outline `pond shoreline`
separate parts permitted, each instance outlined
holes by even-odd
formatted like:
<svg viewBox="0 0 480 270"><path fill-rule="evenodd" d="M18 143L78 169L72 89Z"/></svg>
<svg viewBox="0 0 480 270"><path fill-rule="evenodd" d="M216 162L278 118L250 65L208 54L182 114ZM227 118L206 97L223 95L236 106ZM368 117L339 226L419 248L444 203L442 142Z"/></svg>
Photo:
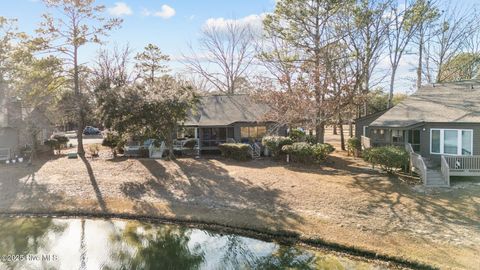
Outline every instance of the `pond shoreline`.
<svg viewBox="0 0 480 270"><path fill-rule="evenodd" d="M196 229L208 230L219 233L229 234L233 234L265 241L276 241L281 244L290 245L299 245L311 248L319 249L330 252L334 252L345 256L363 260L370 262L377 262L385 264L390 268L435 269L439 268L419 262L400 257L377 253L372 251L353 246L349 246L324 240L319 238L304 237L293 231L276 231L263 229L240 227L195 219L185 219L164 217L124 213L104 213L80 211L76 212L66 211L0 211L0 218L13 218L17 217L26 218L36 218L40 217L51 218L82 218L105 219L118 219L140 221L152 223L180 225Z"/></svg>

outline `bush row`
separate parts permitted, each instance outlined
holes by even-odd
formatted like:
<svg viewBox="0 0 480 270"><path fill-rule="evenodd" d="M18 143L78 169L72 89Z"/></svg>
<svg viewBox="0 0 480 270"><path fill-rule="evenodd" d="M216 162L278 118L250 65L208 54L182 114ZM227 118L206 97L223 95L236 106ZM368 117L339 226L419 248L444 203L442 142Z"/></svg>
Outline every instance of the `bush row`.
<svg viewBox="0 0 480 270"><path fill-rule="evenodd" d="M290 145L294 143L294 142L291 138L287 137L277 136L267 136L263 138L262 143L270 152L272 156L272 157L279 158L282 152L282 147L286 145Z"/></svg>
<svg viewBox="0 0 480 270"><path fill-rule="evenodd" d="M229 158L237 160L243 161L251 159L252 155L251 154L251 149L249 145L248 144L236 143L225 143L219 145L219 148L223 157Z"/></svg>
<svg viewBox="0 0 480 270"><path fill-rule="evenodd" d="M382 169L388 172L391 172L395 169L404 169L408 166L409 160L409 154L404 148L395 146L385 146L383 147L378 147L366 149L362 152L363 158L374 166L378 164Z"/></svg>
<svg viewBox="0 0 480 270"><path fill-rule="evenodd" d="M333 146L329 144L311 144L303 142L295 143L291 145L287 145L283 146L282 151L290 156L290 160L293 162L308 163L318 163L324 161L330 153L331 153L335 150Z"/></svg>

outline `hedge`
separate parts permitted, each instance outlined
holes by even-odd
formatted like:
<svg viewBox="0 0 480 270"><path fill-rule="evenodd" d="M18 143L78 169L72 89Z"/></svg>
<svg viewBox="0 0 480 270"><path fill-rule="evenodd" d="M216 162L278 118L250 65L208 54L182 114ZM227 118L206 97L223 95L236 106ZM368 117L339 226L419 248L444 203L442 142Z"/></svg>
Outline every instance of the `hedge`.
<svg viewBox="0 0 480 270"><path fill-rule="evenodd" d="M348 155L350 155L350 153L355 157L357 157L359 152L361 151L361 140L356 137L351 137L353 138L348 139L347 143L347 147Z"/></svg>
<svg viewBox="0 0 480 270"><path fill-rule="evenodd" d="M113 156L116 157L117 153L117 149L118 151L121 147L122 149L124 144L123 140L124 141L120 135L110 132L109 132L103 140L102 142L102 146L104 146L109 147L112 151Z"/></svg>
<svg viewBox="0 0 480 270"><path fill-rule="evenodd" d="M296 143L289 145L283 146L282 151L290 156L290 160L293 162L308 163L318 163L323 161L327 158L329 154L333 152L335 149L332 145L328 144L316 144L312 145L304 142Z"/></svg>
<svg viewBox="0 0 480 270"><path fill-rule="evenodd" d="M69 140L68 137L61 135L56 135L51 138L45 141L44 144L48 146L53 150L57 150L59 154L60 153L62 149L66 148Z"/></svg>
<svg viewBox="0 0 480 270"><path fill-rule="evenodd" d="M388 172L393 172L394 169L404 169L408 166L409 160L409 155L407 151L403 147L391 146L385 146L383 147L378 147L366 149L362 153L364 160L372 164L373 167L378 164L384 170Z"/></svg>
<svg viewBox="0 0 480 270"><path fill-rule="evenodd" d="M248 160L252 158L250 146L248 144L234 143L225 143L219 145L219 150L220 150L223 157L229 158L237 160L244 161Z"/></svg>
<svg viewBox="0 0 480 270"><path fill-rule="evenodd" d="M295 142L301 142L305 141L306 133L303 131L299 129L291 129L289 133L289 137Z"/></svg>
<svg viewBox="0 0 480 270"><path fill-rule="evenodd" d="M288 137L278 136L267 136L263 138L262 143L271 153L273 157L279 157L281 153L283 145L284 146L293 144L293 140L292 139Z"/></svg>

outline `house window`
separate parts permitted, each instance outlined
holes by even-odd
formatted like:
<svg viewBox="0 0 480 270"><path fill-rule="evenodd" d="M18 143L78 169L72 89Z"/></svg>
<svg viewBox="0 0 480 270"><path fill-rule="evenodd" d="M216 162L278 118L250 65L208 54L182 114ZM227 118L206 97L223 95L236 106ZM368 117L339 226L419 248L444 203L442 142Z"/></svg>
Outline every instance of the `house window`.
<svg viewBox="0 0 480 270"><path fill-rule="evenodd" d="M457 155L472 155L473 151L473 130L443 129L431 129L431 153L434 154Z"/></svg>
<svg viewBox="0 0 480 270"><path fill-rule="evenodd" d="M392 133L392 139L393 143L403 143L404 141L404 139L403 134L404 134L403 130L393 130Z"/></svg>
<svg viewBox="0 0 480 270"><path fill-rule="evenodd" d="M266 135L267 131L266 126L251 126L249 127L241 127L241 138L244 139L260 139L264 137Z"/></svg>

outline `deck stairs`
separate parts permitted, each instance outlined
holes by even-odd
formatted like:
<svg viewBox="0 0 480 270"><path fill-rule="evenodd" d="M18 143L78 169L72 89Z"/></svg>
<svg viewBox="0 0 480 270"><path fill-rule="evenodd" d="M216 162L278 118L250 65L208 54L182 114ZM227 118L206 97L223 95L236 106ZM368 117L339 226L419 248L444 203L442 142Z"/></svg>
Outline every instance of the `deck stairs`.
<svg viewBox="0 0 480 270"><path fill-rule="evenodd" d="M427 166L427 173L426 186L431 187L447 187L449 186L443 175L441 171L441 168L439 163L427 158L423 158L426 166Z"/></svg>
<svg viewBox="0 0 480 270"><path fill-rule="evenodd" d="M149 157L153 159L161 159L163 156L164 150L165 152L165 147L166 147L164 142L163 141L159 147L156 147L154 143L152 143L149 147Z"/></svg>
<svg viewBox="0 0 480 270"><path fill-rule="evenodd" d="M257 159L261 157L261 147L258 143L254 143L250 145L251 149L252 157L252 159Z"/></svg>

